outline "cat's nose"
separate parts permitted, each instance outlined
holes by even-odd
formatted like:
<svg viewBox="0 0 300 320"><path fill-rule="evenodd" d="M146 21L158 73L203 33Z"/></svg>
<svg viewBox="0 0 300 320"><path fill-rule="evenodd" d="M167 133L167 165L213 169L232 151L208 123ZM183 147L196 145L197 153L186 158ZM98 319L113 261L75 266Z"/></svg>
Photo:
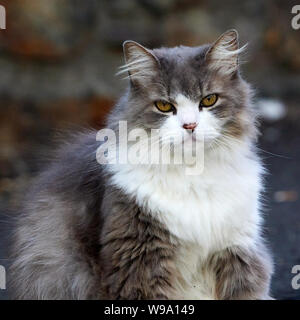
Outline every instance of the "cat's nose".
<svg viewBox="0 0 300 320"><path fill-rule="evenodd" d="M194 131L194 130L197 126L197 123L194 122L194 123L183 124L183 127L184 129Z"/></svg>

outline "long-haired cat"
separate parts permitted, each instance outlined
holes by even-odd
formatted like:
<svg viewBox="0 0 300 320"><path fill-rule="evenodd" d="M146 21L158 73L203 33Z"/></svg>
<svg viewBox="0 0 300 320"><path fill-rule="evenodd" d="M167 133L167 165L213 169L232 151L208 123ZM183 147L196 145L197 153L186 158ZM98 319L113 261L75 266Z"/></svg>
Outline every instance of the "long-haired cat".
<svg viewBox="0 0 300 320"><path fill-rule="evenodd" d="M97 151L102 142L96 136L96 132L81 134L61 147L56 154L56 158L30 188L22 215L18 218L13 247L13 263L10 273L15 297L19 299L269 299L269 287L272 270L272 261L262 239L260 203L263 170L254 145L257 134L255 113L252 106L250 86L240 76L238 57L243 48L239 48L237 31L229 30L212 44L195 47L162 48L150 50L133 41L124 42L125 66L123 70L129 75L129 88L107 118L107 128L119 134L119 121L126 121L128 132L139 128L148 133L154 129L162 129L167 137L172 137L171 159L184 143L192 150L194 141L204 140L201 156L188 164L130 163L98 164ZM153 136L148 135L138 146L138 152L145 154L154 140L163 156L168 139L158 134ZM193 169L200 160L204 161L202 171L195 174L187 174L186 168ZM115 142L119 150L132 147L132 143L123 144L121 135Z"/></svg>

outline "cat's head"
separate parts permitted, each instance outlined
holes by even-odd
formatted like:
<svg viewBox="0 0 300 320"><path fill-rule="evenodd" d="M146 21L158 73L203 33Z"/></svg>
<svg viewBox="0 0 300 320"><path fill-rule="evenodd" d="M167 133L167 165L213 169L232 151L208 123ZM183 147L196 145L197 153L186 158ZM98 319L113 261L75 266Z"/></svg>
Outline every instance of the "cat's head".
<svg viewBox="0 0 300 320"><path fill-rule="evenodd" d="M238 35L234 29L226 32L212 44L195 47L182 46L171 48L148 49L133 41L126 41L123 46L126 63L123 67L123 73L128 73L130 81L130 88L128 96L126 106L118 110L121 114L121 118L125 119L130 123L130 127L137 127L147 129L162 129L170 135L178 138L180 144L182 134L186 142L204 138L207 147L215 148L221 143L226 143L230 140L237 140L255 134L255 127L250 105L251 91L248 85L241 77L239 70L239 55L244 48L239 48Z"/></svg>

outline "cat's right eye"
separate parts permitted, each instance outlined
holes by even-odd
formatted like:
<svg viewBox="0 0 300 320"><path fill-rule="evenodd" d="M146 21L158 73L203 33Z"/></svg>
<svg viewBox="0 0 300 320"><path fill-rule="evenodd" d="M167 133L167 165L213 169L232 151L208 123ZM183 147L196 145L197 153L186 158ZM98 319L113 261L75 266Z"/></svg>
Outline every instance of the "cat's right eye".
<svg viewBox="0 0 300 320"><path fill-rule="evenodd" d="M154 103L157 109L162 112L168 112L175 111L175 107L170 103L165 101L157 101Z"/></svg>
<svg viewBox="0 0 300 320"><path fill-rule="evenodd" d="M211 94L205 97L201 100L200 105L202 107L210 107L214 105L216 103L218 99L218 95L216 94Z"/></svg>

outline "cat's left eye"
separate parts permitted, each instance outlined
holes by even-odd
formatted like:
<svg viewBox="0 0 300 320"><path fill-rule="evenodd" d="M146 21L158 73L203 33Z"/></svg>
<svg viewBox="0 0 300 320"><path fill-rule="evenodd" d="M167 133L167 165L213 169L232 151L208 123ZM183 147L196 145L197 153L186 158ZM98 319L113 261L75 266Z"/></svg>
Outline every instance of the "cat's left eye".
<svg viewBox="0 0 300 320"><path fill-rule="evenodd" d="M164 112L170 112L175 110L175 108L171 103L164 101L156 101L155 104L156 107L159 111Z"/></svg>
<svg viewBox="0 0 300 320"><path fill-rule="evenodd" d="M200 105L202 107L210 107L212 106L217 102L218 98L217 94L211 94L205 97L201 100Z"/></svg>

